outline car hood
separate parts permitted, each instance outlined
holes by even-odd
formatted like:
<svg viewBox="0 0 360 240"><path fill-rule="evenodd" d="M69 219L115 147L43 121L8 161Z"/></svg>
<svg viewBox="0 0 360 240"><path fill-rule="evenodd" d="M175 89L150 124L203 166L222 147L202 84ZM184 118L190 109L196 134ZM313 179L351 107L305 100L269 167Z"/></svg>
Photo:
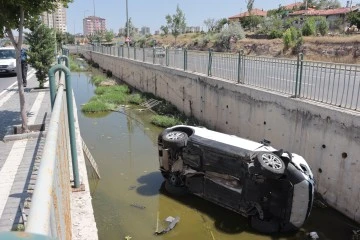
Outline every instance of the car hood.
<svg viewBox="0 0 360 240"><path fill-rule="evenodd" d="M11 65L9 64L14 63L16 66L16 59L0 59L0 65Z"/></svg>

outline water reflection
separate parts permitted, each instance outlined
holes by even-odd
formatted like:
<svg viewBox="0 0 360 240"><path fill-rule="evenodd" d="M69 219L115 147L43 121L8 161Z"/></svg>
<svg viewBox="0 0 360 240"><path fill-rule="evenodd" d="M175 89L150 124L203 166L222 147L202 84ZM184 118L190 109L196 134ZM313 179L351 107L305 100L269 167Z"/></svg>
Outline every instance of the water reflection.
<svg viewBox="0 0 360 240"><path fill-rule="evenodd" d="M251 229L246 218L195 196L189 195L182 197L175 197L168 195L164 189L162 176L158 170L157 135L163 130L148 123L152 113L145 111L138 111L136 107L121 107L118 112L113 112L102 115L85 115L80 110L80 105L85 103L92 97L95 87L90 83L90 74L74 74L73 79L74 91L79 111L79 122L83 138L98 164L102 178L98 181L90 177L91 190L95 217L97 224L100 239L123 239L128 235L135 239L223 239L227 240L268 239L282 239L299 240L307 239L307 234L311 231L316 231L322 239L351 239L353 229L360 227L356 224L330 208L323 209L315 208L312 213L310 218L301 230L295 233L276 235L261 235ZM166 226L164 219L169 216L180 216L180 221L174 229L165 235L155 236L154 231Z"/></svg>

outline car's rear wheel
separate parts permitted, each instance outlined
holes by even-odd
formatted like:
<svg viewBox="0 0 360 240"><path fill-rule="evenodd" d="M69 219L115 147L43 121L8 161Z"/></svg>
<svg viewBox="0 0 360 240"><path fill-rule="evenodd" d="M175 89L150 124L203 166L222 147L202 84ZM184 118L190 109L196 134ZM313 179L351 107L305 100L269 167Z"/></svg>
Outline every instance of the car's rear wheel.
<svg viewBox="0 0 360 240"><path fill-rule="evenodd" d="M165 148L169 147L170 148L178 148L185 147L187 142L188 138L187 134L185 132L177 131L174 131L170 132L166 132L162 137L163 144Z"/></svg>
<svg viewBox="0 0 360 240"><path fill-rule="evenodd" d="M285 164L283 160L281 158L274 154L270 152L261 152L257 154L257 156L254 161L254 165L256 169L260 171L260 173L266 177L274 178L278 178L282 176L284 174L285 168Z"/></svg>

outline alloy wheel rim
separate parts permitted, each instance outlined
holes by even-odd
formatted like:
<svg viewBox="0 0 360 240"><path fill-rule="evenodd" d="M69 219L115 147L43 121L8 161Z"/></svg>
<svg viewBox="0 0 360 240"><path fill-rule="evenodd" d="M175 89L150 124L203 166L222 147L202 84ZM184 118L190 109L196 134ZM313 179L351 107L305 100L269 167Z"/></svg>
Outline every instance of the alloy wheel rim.
<svg viewBox="0 0 360 240"><path fill-rule="evenodd" d="M266 153L262 155L262 159L265 164L270 167L277 170L281 169L283 165L282 161L276 156L272 154L268 154Z"/></svg>
<svg viewBox="0 0 360 240"><path fill-rule="evenodd" d="M183 138L184 133L178 132L171 132L167 134L166 137L170 140L177 140Z"/></svg>

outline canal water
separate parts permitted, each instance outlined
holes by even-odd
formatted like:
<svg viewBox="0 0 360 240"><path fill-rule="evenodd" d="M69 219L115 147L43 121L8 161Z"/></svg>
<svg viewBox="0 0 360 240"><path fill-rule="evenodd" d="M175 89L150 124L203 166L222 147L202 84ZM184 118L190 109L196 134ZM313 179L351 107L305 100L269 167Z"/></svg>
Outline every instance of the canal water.
<svg viewBox="0 0 360 240"><path fill-rule="evenodd" d="M293 239L299 240L308 239L308 232L317 232L321 239L352 239L352 231L360 228L352 221L330 208L314 208L309 219L299 232L282 235L262 235L253 231L249 226L246 218L192 195L180 198L167 195L163 188L163 179L158 169L157 142L157 135L163 130L148 123L152 113L145 111L140 111L136 108L120 107L119 112L100 114L82 114L81 105L86 103L94 94L95 87L90 82L91 73L73 73L72 82L78 110L79 122L82 136L98 164L102 178L97 180L89 173L95 218L100 240L125 239L128 235L132 240L161 239L217 240L278 239ZM165 228L167 223L163 220L169 216L180 217L180 221L173 230L164 235L155 236L154 232Z"/></svg>

